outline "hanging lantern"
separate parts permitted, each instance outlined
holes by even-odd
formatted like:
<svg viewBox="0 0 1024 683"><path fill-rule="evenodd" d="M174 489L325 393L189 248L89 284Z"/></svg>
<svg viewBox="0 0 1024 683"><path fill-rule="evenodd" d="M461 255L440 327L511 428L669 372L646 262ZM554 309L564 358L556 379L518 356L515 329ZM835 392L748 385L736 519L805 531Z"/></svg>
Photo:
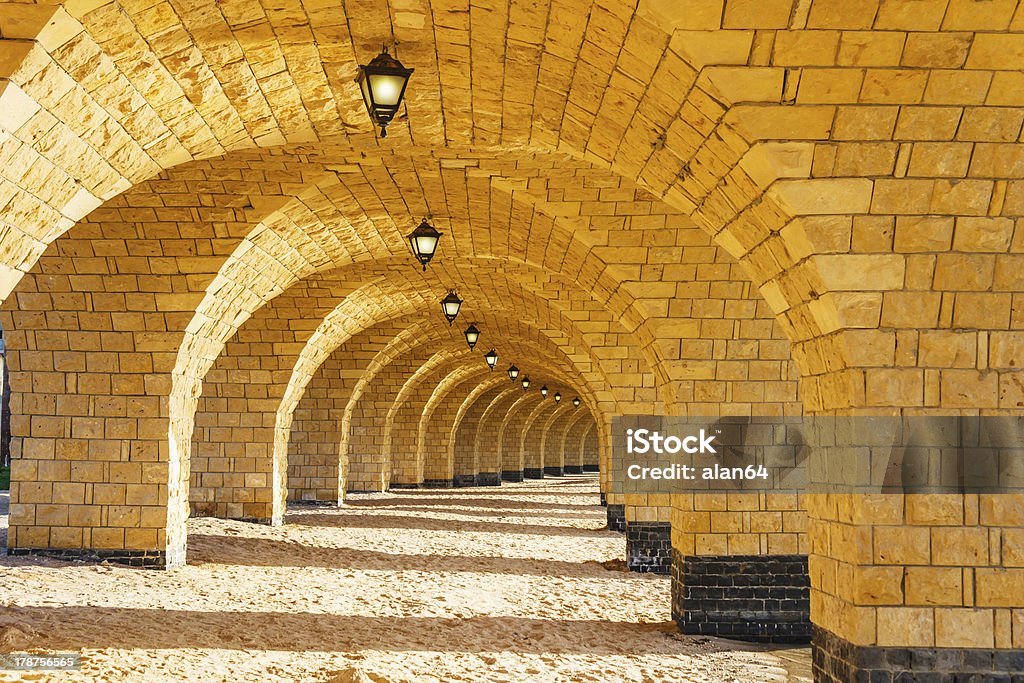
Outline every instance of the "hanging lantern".
<svg viewBox="0 0 1024 683"><path fill-rule="evenodd" d="M450 290L445 298L441 300L441 305L444 316L451 326L452 326L459 312L463 300L459 299L454 290Z"/></svg>
<svg viewBox="0 0 1024 683"><path fill-rule="evenodd" d="M548 394L549 391L546 385L541 387L540 392L542 396L542 397L546 398Z"/></svg>
<svg viewBox="0 0 1024 683"><path fill-rule="evenodd" d="M485 360L491 371L495 369L498 359L498 355L494 349L492 349L484 355Z"/></svg>
<svg viewBox="0 0 1024 683"><path fill-rule="evenodd" d="M415 257L422 266L425 272L427 265L434 256L438 246L439 239L442 233L438 232L425 218L418 227L412 232L407 237Z"/></svg>
<svg viewBox="0 0 1024 683"><path fill-rule="evenodd" d="M573 398L572 403L574 407L578 408L581 403L581 401L579 397L578 396Z"/></svg>
<svg viewBox="0 0 1024 683"><path fill-rule="evenodd" d="M514 382L518 376L520 372L519 368L513 364L508 368L507 372L510 378L510 380Z"/></svg>
<svg viewBox="0 0 1024 683"><path fill-rule="evenodd" d="M554 399L556 404L559 403L562 397L560 393L556 392L554 395Z"/></svg>
<svg viewBox="0 0 1024 683"><path fill-rule="evenodd" d="M524 391L527 390L531 382L529 376L524 376L524 377L521 382Z"/></svg>
<svg viewBox="0 0 1024 683"><path fill-rule="evenodd" d="M380 127L380 137L387 137L387 127L392 121L400 108L409 79L414 70L405 68L399 61L390 55L386 48L367 65L359 65L360 72L357 79L370 117L374 124Z"/></svg>
<svg viewBox="0 0 1024 683"><path fill-rule="evenodd" d="M471 323L464 333L470 350L473 350L480 336L480 331L476 327L474 323Z"/></svg>

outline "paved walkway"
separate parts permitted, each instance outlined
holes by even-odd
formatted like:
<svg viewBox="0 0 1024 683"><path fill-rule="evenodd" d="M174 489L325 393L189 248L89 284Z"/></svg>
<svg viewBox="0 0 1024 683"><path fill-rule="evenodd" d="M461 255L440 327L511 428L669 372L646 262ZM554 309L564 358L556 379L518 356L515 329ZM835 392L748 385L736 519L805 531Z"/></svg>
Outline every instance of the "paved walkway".
<svg viewBox="0 0 1024 683"><path fill-rule="evenodd" d="M783 652L784 660L758 647L678 634L669 616L669 578L623 572L624 536L606 530L593 476L578 476L491 488L409 491L353 496L343 509L295 507L280 529L212 518L189 520L189 566L166 572L15 557L0 562L0 651L40 650L83 652L84 669L59 680L152 681L328 681L332 683L420 681L629 681L786 682L807 665L806 649ZM17 680L12 673L0 673L0 680Z"/></svg>

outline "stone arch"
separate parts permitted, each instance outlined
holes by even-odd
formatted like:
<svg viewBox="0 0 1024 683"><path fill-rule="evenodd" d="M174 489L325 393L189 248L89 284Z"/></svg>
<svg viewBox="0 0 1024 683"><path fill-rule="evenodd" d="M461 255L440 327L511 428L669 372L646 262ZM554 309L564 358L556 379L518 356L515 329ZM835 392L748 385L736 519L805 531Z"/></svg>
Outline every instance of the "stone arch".
<svg viewBox="0 0 1024 683"><path fill-rule="evenodd" d="M511 472L514 476L519 475L519 480L525 477L524 462L522 457L521 438L527 419L532 411L542 400L538 394L526 394L515 401L502 420L501 426L498 433L498 441L500 445L500 457L503 472Z"/></svg>
<svg viewBox="0 0 1024 683"><path fill-rule="evenodd" d="M567 474L583 474L584 472L597 471L598 464L595 460L592 470L584 463L583 452L583 445L585 433L594 425L593 416L586 409L578 410L575 417L571 418L568 426L565 431L562 442L562 452Z"/></svg>
<svg viewBox="0 0 1024 683"><path fill-rule="evenodd" d="M542 446L542 439L545 427L549 418L561 406L555 406L553 401L542 400L526 416L519 438L518 446L526 478L541 478L545 475Z"/></svg>
<svg viewBox="0 0 1024 683"><path fill-rule="evenodd" d="M541 464L547 476L561 476L566 473L564 455L562 447L567 422L572 416L572 406L566 402L566 398L563 395L563 404L556 407L555 411L547 420L544 426L540 444L540 452L542 456Z"/></svg>
<svg viewBox="0 0 1024 683"><path fill-rule="evenodd" d="M501 470L494 461L484 461L474 447L479 422L484 412L501 394L509 391L506 378L499 376L486 379L463 400L456 415L451 432L449 457L454 464L454 473L457 482L461 476L464 481L471 481L476 485L496 486L501 484Z"/></svg>
<svg viewBox="0 0 1024 683"><path fill-rule="evenodd" d="M479 420L473 439L473 452L477 452L483 472L498 471L503 481L522 481L522 472L505 469L501 454L501 441L500 433L505 417L512 409L515 402L523 398L521 390L518 386L511 386L505 390L486 407Z"/></svg>

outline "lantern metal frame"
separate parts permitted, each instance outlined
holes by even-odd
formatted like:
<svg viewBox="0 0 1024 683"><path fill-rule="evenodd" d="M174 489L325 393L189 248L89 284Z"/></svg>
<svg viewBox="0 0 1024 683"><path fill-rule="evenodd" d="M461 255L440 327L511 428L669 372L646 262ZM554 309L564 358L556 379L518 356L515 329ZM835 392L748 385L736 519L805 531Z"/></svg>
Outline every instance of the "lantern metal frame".
<svg viewBox="0 0 1024 683"><path fill-rule="evenodd" d="M365 65L359 65L359 73L357 81L369 115L374 124L380 127L380 138L387 138L387 127L394 119L402 105L409 80L414 70L407 68L396 58L389 54L387 46L382 46L382 52ZM397 77L403 79L400 91L394 104L383 104L376 101L377 97L372 88L372 78L375 76Z"/></svg>
<svg viewBox="0 0 1024 683"><path fill-rule="evenodd" d="M546 398L549 392L549 388L545 385L541 387L540 392L542 396L542 397Z"/></svg>
<svg viewBox="0 0 1024 683"><path fill-rule="evenodd" d="M528 390L528 388L531 382L529 376L524 376L521 382L524 391Z"/></svg>
<svg viewBox="0 0 1024 683"><path fill-rule="evenodd" d="M425 272L428 264L436 254L440 238L444 234L436 230L425 217L417 228L407 235L406 237L410 244L413 254L416 259L422 266L423 271ZM434 249L429 252L423 252L420 248L420 239L425 237L434 239Z"/></svg>
<svg viewBox="0 0 1024 683"><path fill-rule="evenodd" d="M454 289L450 289L445 297L440 302L443 314L445 318L452 327L458 315L464 300L460 299ZM449 313L449 306L455 306L454 312Z"/></svg>
<svg viewBox="0 0 1024 683"><path fill-rule="evenodd" d="M479 329L475 325L475 323L471 323L464 332L465 337L470 350L474 350L481 334Z"/></svg>
<svg viewBox="0 0 1024 683"><path fill-rule="evenodd" d="M490 351L484 354L484 358L490 370L493 371L495 368L498 361L498 355L493 347Z"/></svg>
<svg viewBox="0 0 1024 683"><path fill-rule="evenodd" d="M520 369L513 364L508 368L507 372L510 378L510 381L515 382L517 378L520 373Z"/></svg>
<svg viewBox="0 0 1024 683"><path fill-rule="evenodd" d="M559 391L554 394L554 400L557 405L561 400L562 396Z"/></svg>
<svg viewBox="0 0 1024 683"><path fill-rule="evenodd" d="M573 398L572 402L573 406L577 408L580 406L581 402L580 398L578 396Z"/></svg>

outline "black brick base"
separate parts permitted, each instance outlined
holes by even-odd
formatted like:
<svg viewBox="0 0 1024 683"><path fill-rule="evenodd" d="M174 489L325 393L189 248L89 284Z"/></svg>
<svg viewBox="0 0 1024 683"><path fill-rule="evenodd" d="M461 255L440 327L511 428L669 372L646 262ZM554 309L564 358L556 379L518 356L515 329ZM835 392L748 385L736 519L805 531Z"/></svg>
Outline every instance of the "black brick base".
<svg viewBox="0 0 1024 683"><path fill-rule="evenodd" d="M455 487L455 479L427 479L422 483L422 487L428 489L451 488Z"/></svg>
<svg viewBox="0 0 1024 683"><path fill-rule="evenodd" d="M669 574L671 567L672 557L671 534L671 525L667 522L626 522L627 564L630 571L646 573Z"/></svg>
<svg viewBox="0 0 1024 683"><path fill-rule="evenodd" d="M501 473L497 472L482 472L477 475L477 485L482 486L501 486L502 477Z"/></svg>
<svg viewBox="0 0 1024 683"><path fill-rule="evenodd" d="M569 475L573 474L574 475L583 474L584 471L582 466L578 465L566 465L563 469L564 474Z"/></svg>
<svg viewBox="0 0 1024 683"><path fill-rule="evenodd" d="M608 529L622 533L626 531L625 510L625 505L607 504L606 509L608 525Z"/></svg>
<svg viewBox="0 0 1024 683"><path fill-rule="evenodd" d="M136 567L140 567L162 569L166 567L166 555L165 551L147 550L110 550L76 549L20 548L8 548L8 555L15 556L36 556L47 557L70 561L77 561L95 563L106 561Z"/></svg>
<svg viewBox="0 0 1024 683"><path fill-rule="evenodd" d="M1024 683L1024 651L956 648L913 648L866 646L856 646L820 627L813 626L812 655L814 679L817 683L964 683Z"/></svg>
<svg viewBox="0 0 1024 683"><path fill-rule="evenodd" d="M582 467L584 473L589 473L593 472L594 473L599 472L599 466L596 464L589 465L585 463Z"/></svg>
<svg viewBox="0 0 1024 683"><path fill-rule="evenodd" d="M671 575L673 618L684 633L719 636L749 641L783 643L808 643L811 637L811 627L809 615L809 582L807 557L803 555L743 556L683 556L673 549Z"/></svg>
<svg viewBox="0 0 1024 683"><path fill-rule="evenodd" d="M529 479L542 479L544 476L544 468L524 468L523 472L524 478Z"/></svg>
<svg viewBox="0 0 1024 683"><path fill-rule="evenodd" d="M607 498L606 493L602 492L599 494L600 504L602 506L606 506L607 504Z"/></svg>
<svg viewBox="0 0 1024 683"><path fill-rule="evenodd" d="M549 466L544 468L544 472L545 476L556 477L561 477L564 475L564 471L562 467L555 467Z"/></svg>
<svg viewBox="0 0 1024 683"><path fill-rule="evenodd" d="M501 478L503 481L516 482L522 482L524 479L524 475L522 471L511 471L503 470L501 473Z"/></svg>
<svg viewBox="0 0 1024 683"><path fill-rule="evenodd" d="M456 475L453 480L454 487L472 487L478 485L478 480L477 475L471 474L462 474L460 475Z"/></svg>
<svg viewBox="0 0 1024 683"><path fill-rule="evenodd" d="M410 490L423 488L421 484L397 483L391 483L387 486L389 490L394 489L399 489Z"/></svg>
<svg viewBox="0 0 1024 683"><path fill-rule="evenodd" d="M288 500L286 504L287 508L296 507L325 508L338 508L338 500ZM397 488L394 486L389 486L389 488ZM410 488L415 488L415 486L411 486Z"/></svg>

